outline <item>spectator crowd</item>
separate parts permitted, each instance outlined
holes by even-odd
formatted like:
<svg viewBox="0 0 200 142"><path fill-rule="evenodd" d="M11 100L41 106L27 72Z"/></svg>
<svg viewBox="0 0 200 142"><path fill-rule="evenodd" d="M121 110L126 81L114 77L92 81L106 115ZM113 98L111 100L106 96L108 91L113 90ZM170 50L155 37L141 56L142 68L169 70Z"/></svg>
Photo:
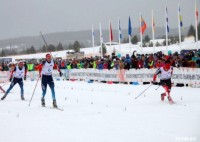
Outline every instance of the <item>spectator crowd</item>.
<svg viewBox="0 0 200 142"><path fill-rule="evenodd" d="M60 69L80 69L84 68L85 69L90 68L102 70L105 69L109 69L107 70L113 69L117 70L122 69L127 69L125 70L133 69L149 68L147 69L162 67L166 60L170 61L171 66L176 67L180 67L199 68L200 66L200 53L192 51L186 52L182 52L179 54L176 52L172 54L169 50L168 55L164 55L162 52L158 52L153 54L138 54L137 55L135 51L131 54L133 55L126 54L126 56L117 55L116 56L114 52L111 56L105 56L104 58L98 57L94 57L78 59L76 58L72 59L68 59L58 60L56 62ZM12 70L12 69L15 65L11 63L6 64L2 63L0 66L0 71L7 71ZM34 63L25 61L25 65L26 64L29 71L32 71L37 70L37 65L40 63Z"/></svg>

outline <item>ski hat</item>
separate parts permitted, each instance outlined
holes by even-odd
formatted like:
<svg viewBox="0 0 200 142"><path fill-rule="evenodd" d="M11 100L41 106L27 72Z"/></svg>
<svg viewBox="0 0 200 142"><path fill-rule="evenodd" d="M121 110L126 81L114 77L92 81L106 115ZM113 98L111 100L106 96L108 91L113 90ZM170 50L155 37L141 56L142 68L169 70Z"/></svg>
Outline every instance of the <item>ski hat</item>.
<svg viewBox="0 0 200 142"><path fill-rule="evenodd" d="M46 58L51 57L51 56L48 52L46 55Z"/></svg>
<svg viewBox="0 0 200 142"><path fill-rule="evenodd" d="M167 62L164 66L165 71L166 70L169 70L170 68L170 64L168 63Z"/></svg>
<svg viewBox="0 0 200 142"><path fill-rule="evenodd" d="M172 51L170 49L168 52L168 55L172 55Z"/></svg>

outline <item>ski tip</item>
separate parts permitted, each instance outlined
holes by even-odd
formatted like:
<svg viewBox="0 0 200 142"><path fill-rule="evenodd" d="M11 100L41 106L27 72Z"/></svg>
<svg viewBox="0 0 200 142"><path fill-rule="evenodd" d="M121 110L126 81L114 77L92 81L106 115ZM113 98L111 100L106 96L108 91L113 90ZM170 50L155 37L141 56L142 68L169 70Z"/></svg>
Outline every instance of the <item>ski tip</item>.
<svg viewBox="0 0 200 142"><path fill-rule="evenodd" d="M176 103L175 102L171 102L168 104L172 105Z"/></svg>
<svg viewBox="0 0 200 142"><path fill-rule="evenodd" d="M64 109L58 108L54 108L52 109L56 109L61 111L64 111Z"/></svg>
<svg viewBox="0 0 200 142"><path fill-rule="evenodd" d="M44 108L55 109L55 110L64 111L64 109L56 107L57 108L54 107L42 106Z"/></svg>

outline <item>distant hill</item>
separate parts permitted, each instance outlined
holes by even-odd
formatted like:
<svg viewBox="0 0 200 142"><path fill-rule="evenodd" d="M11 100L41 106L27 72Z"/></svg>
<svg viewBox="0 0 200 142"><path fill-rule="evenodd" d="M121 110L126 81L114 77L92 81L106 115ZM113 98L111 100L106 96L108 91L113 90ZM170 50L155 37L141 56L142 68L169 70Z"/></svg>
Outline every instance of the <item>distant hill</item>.
<svg viewBox="0 0 200 142"><path fill-rule="evenodd" d="M85 45L85 47L91 47L92 45L92 40L91 42L92 36L92 34L90 30L85 30L87 31L80 31L62 32L54 33L44 34L44 36L48 44L52 44L57 45L60 41L63 45L67 45L74 42L76 40ZM0 47L1 49L6 48L10 48L11 45L11 49L15 48L22 49L31 47L32 45L37 48L38 48L44 45L44 43L40 35L38 30L38 36L31 36L14 38L10 39L0 40ZM156 30L155 36L158 37L164 36L165 34L165 28L157 27ZM109 31L107 30L102 30L104 42L108 42L109 40ZM95 45L98 45L99 43L99 30L95 30ZM178 30L176 29L170 29L170 35L178 35ZM118 32L117 30L113 30L114 37L114 41L118 41ZM149 35L151 38L152 33L151 32L151 28L147 28L146 32L145 30L145 35ZM133 28L133 35L137 34L139 38L139 29L137 28ZM127 30L122 30L123 38L127 38L128 37ZM187 32L189 28L186 28L182 30L182 35L187 35Z"/></svg>

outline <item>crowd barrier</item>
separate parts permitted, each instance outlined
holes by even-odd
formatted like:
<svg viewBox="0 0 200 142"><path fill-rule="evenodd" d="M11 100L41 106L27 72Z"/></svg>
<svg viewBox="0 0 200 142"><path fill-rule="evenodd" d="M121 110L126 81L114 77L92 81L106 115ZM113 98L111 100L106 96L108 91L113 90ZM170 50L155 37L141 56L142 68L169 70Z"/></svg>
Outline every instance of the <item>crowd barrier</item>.
<svg viewBox="0 0 200 142"><path fill-rule="evenodd" d="M154 72L155 74L156 69L144 69L116 70L108 70L88 69L73 69L69 70L65 69L67 70L62 70L64 76L62 78L72 80L94 80L98 81L115 82L126 82L128 83L133 82L140 83L147 82L151 82L153 78ZM180 67L182 68L174 68L173 72L172 81L175 84L182 83L192 85L190 84L200 85L200 69L198 68L186 68ZM36 80L38 77L38 71L32 71L27 73L27 80ZM11 73L3 71L5 72L0 72L0 82L4 82L8 80L9 78L9 74ZM58 71L54 70L53 75L54 79L59 80L61 79L59 75ZM159 77L158 75L157 82L159 81Z"/></svg>

